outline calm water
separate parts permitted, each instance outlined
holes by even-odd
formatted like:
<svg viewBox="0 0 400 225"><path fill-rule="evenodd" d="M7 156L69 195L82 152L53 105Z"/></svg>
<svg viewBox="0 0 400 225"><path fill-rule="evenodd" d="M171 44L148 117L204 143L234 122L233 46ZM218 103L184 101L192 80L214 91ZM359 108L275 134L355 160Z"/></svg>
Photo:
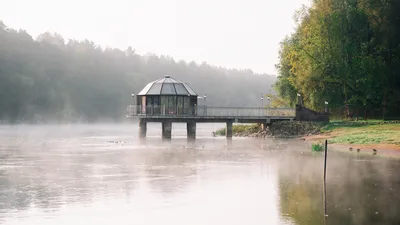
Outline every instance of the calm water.
<svg viewBox="0 0 400 225"><path fill-rule="evenodd" d="M302 141L238 138L228 141L224 138L212 138L210 132L224 125L218 124L198 124L198 139L194 142L188 142L185 137L186 132L183 125L173 125L173 140L163 142L160 138L160 125L149 125L148 130L149 137L145 140L137 139L137 125L125 125L20 126L0 126L0 224L113 224L156 225L160 224L187 225L208 225L308 224L363 224L400 224L400 162L375 156L330 152L328 157L327 206L328 216L324 217L322 178L323 155L310 153L310 145Z"/></svg>

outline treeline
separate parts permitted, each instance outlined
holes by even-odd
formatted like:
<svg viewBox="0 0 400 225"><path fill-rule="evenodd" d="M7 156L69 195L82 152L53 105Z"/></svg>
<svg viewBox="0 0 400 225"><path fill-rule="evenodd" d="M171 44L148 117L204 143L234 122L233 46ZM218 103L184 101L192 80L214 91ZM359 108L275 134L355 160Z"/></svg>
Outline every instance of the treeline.
<svg viewBox="0 0 400 225"><path fill-rule="evenodd" d="M400 114L400 1L396 0L314 0L311 7L299 10L295 16L298 25L295 32L281 43L280 60L278 66L279 76L275 87L280 96L293 106L297 101L297 93L302 94L305 105L313 109L322 110L325 101L329 102L330 109L342 109L347 116L353 115L355 109L361 109L361 116L368 112L379 111L383 118Z"/></svg>
<svg viewBox="0 0 400 225"><path fill-rule="evenodd" d="M130 47L124 51L118 49L102 48L90 41L65 40L58 34L43 33L34 40L26 31L7 28L0 20L0 122L41 122L45 121L76 122L90 122L108 119L115 120L122 119L125 115L126 106L132 102L131 93L138 93L147 83L168 75L188 83L201 96L207 93L207 105L222 106L260 106L261 92L268 93L277 77L267 75L255 74L250 70L239 70L216 67L203 63L199 65L193 62L188 63L183 61L176 62L173 58L166 56L158 56L151 54L139 55ZM201 98L198 105L202 104Z"/></svg>

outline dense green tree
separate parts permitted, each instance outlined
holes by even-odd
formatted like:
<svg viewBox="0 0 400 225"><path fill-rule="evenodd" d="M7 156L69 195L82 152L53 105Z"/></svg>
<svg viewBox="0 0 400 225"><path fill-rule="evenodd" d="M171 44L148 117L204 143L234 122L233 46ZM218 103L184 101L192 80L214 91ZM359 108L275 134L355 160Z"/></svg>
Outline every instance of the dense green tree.
<svg viewBox="0 0 400 225"><path fill-rule="evenodd" d="M396 0L315 0L310 8L304 8L296 14L298 23L296 31L281 43L280 60L278 65L279 75L275 88L280 96L294 103L296 102L295 94L299 93L303 96L306 106L315 109L322 109L325 101L329 101L332 108L343 108L347 116L356 113L357 109L362 109L366 112L379 109L383 117L397 114L400 110L400 57L398 53L400 49L400 3Z"/></svg>

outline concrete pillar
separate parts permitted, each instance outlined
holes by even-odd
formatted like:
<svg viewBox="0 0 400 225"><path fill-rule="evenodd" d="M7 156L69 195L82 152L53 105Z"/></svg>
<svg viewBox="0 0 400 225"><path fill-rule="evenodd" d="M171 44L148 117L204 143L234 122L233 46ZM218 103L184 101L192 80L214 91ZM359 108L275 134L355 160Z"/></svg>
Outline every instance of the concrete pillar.
<svg viewBox="0 0 400 225"><path fill-rule="evenodd" d="M190 139L195 139L196 137L196 122L187 122L187 137Z"/></svg>
<svg viewBox="0 0 400 225"><path fill-rule="evenodd" d="M230 121L226 123L226 137L228 138L232 138L233 134L233 123L234 122Z"/></svg>
<svg viewBox="0 0 400 225"><path fill-rule="evenodd" d="M325 104L325 111L324 109L325 113L327 113L329 112L328 105L328 104Z"/></svg>
<svg viewBox="0 0 400 225"><path fill-rule="evenodd" d="M164 121L166 122L162 122L162 138L165 139L171 139L172 133L172 122L168 121Z"/></svg>
<svg viewBox="0 0 400 225"><path fill-rule="evenodd" d="M302 96L297 95L299 96L298 97L297 104L302 106L303 105L303 101Z"/></svg>
<svg viewBox="0 0 400 225"><path fill-rule="evenodd" d="M141 119L139 121L139 136L140 138L144 138L146 137L147 127L147 122L145 120Z"/></svg>
<svg viewBox="0 0 400 225"><path fill-rule="evenodd" d="M301 105L297 104L296 106L296 110L295 115L296 121L302 121L302 115L303 109Z"/></svg>
<svg viewBox="0 0 400 225"><path fill-rule="evenodd" d="M263 131L266 130L267 126L268 128L268 123L262 123L261 126L261 128Z"/></svg>

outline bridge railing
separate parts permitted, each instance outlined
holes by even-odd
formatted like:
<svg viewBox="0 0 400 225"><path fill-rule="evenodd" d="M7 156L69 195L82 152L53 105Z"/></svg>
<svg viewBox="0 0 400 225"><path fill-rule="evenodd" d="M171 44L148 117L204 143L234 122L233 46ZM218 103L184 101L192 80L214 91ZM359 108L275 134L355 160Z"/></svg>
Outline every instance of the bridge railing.
<svg viewBox="0 0 400 225"><path fill-rule="evenodd" d="M185 116L210 117L295 117L295 109L291 108L278 108L236 107L210 107L206 106L184 107L176 107L154 106L140 106L130 105L127 109L127 117L140 116L155 116L159 115L162 116L181 117Z"/></svg>
<svg viewBox="0 0 400 225"><path fill-rule="evenodd" d="M272 116L291 117L295 117L295 109L277 108L265 108L235 107L199 107L196 115L202 116L225 117L265 117Z"/></svg>

